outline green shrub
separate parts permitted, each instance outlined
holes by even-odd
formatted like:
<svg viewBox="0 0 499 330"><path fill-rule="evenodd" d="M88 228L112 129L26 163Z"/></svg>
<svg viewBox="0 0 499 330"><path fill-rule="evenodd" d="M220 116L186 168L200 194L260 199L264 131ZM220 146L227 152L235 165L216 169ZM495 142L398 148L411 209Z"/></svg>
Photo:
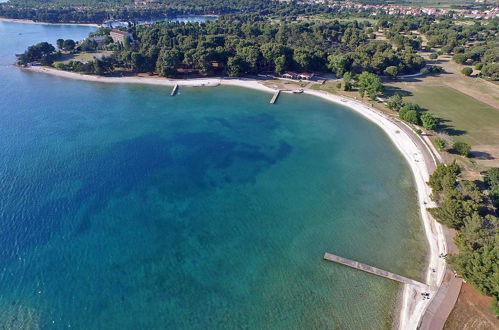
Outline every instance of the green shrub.
<svg viewBox="0 0 499 330"><path fill-rule="evenodd" d="M387 107L392 110L398 111L403 105L403 100L401 95L399 94L395 94L389 98L387 102Z"/></svg>
<svg viewBox="0 0 499 330"><path fill-rule="evenodd" d="M472 74L473 70L473 69L469 67L466 67L462 69L461 72L463 74L466 76L470 76Z"/></svg>
<svg viewBox="0 0 499 330"><path fill-rule="evenodd" d="M420 118L424 128L428 129L433 130L437 127L438 123L438 119L434 117L431 113L426 112L422 114Z"/></svg>
<svg viewBox="0 0 499 330"><path fill-rule="evenodd" d="M455 142L453 145L453 150L460 155L465 156L467 157L469 154L471 150L471 146L469 144L462 142Z"/></svg>
<svg viewBox="0 0 499 330"><path fill-rule="evenodd" d="M434 141L434 142L436 146L439 151L443 151L445 149L446 145L445 141L444 140L440 138L436 138Z"/></svg>

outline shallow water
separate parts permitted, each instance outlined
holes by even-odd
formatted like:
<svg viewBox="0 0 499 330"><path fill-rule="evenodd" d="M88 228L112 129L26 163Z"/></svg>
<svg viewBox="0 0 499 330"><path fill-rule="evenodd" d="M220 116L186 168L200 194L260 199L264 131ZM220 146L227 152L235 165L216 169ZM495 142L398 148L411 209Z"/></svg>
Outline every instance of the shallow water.
<svg viewBox="0 0 499 330"><path fill-rule="evenodd" d="M194 329L219 328L317 328L372 329L389 328L395 316L396 297L400 287L396 283L321 260L326 251L419 279L424 265L425 241L418 214L413 180L402 156L378 127L345 108L307 95L282 95L277 104L269 105L270 94L232 87L205 88L181 88L177 97L170 97L168 87L98 84L24 72L13 66L13 54L22 52L28 45L41 41L54 41L59 37L81 39L92 27L0 23L0 122L0 324L8 327L25 326L45 328L163 328Z"/></svg>

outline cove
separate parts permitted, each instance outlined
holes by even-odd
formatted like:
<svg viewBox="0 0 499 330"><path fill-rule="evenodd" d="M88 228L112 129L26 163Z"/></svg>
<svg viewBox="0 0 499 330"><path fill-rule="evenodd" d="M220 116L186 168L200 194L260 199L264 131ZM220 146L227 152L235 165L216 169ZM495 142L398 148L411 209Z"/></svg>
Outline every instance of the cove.
<svg viewBox="0 0 499 330"><path fill-rule="evenodd" d="M269 94L234 87L182 88L178 96L171 98L167 87L97 84L23 72L12 66L14 54L39 41L53 41L60 37L79 39L90 31L89 27L0 23L0 34L6 45L1 51L0 156L1 189L0 274L0 318L4 324L48 328L76 327L81 328L321 328L372 329L389 328L396 316L398 284L321 260L325 250L420 280L425 258L425 242L419 218L411 173L402 156L378 127L346 108L306 95L282 95L276 105L268 105Z"/></svg>

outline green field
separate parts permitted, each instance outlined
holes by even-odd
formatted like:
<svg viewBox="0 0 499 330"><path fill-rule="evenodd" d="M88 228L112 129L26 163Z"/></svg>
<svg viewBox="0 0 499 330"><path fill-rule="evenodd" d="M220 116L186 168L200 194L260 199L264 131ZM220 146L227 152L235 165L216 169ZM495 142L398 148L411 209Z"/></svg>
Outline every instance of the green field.
<svg viewBox="0 0 499 330"><path fill-rule="evenodd" d="M61 62L65 64L69 63L71 61L79 61L84 63L95 60L93 59L96 58L102 58L102 57L111 55L113 53L110 51L104 51L100 52L83 52L76 54L63 54L61 58L55 63L60 62Z"/></svg>
<svg viewBox="0 0 499 330"><path fill-rule="evenodd" d="M411 89L411 95L404 98L408 101L413 102L418 104L427 110L444 120L443 125L448 126L444 128L453 139L463 141L473 145L490 145L499 144L499 110L472 98L451 88L440 86L421 86Z"/></svg>

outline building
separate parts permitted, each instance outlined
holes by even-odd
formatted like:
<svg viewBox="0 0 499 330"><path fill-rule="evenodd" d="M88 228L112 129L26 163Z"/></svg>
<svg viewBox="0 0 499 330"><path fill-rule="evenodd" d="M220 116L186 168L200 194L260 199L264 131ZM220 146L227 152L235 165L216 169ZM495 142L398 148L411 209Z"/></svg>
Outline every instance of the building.
<svg viewBox="0 0 499 330"><path fill-rule="evenodd" d="M123 31L115 29L112 29L110 32L110 36L113 40L113 42L118 43L123 43L125 38L127 37L133 40L132 36L130 33Z"/></svg>
<svg viewBox="0 0 499 330"><path fill-rule="evenodd" d="M314 75L314 73L309 73L305 72L299 73L288 71L287 71L281 76L284 78L299 80L310 80Z"/></svg>
<svg viewBox="0 0 499 330"><path fill-rule="evenodd" d="M298 74L295 72L287 71L281 76L284 78L292 79L296 79L298 78Z"/></svg>
<svg viewBox="0 0 499 330"><path fill-rule="evenodd" d="M87 39L88 41L92 41L96 42L99 47L103 47L101 46L105 45L105 41L107 36L96 36L92 37L88 37Z"/></svg>
<svg viewBox="0 0 499 330"><path fill-rule="evenodd" d="M314 75L314 73L310 73L304 72L298 74L298 78L304 80L310 80Z"/></svg>

